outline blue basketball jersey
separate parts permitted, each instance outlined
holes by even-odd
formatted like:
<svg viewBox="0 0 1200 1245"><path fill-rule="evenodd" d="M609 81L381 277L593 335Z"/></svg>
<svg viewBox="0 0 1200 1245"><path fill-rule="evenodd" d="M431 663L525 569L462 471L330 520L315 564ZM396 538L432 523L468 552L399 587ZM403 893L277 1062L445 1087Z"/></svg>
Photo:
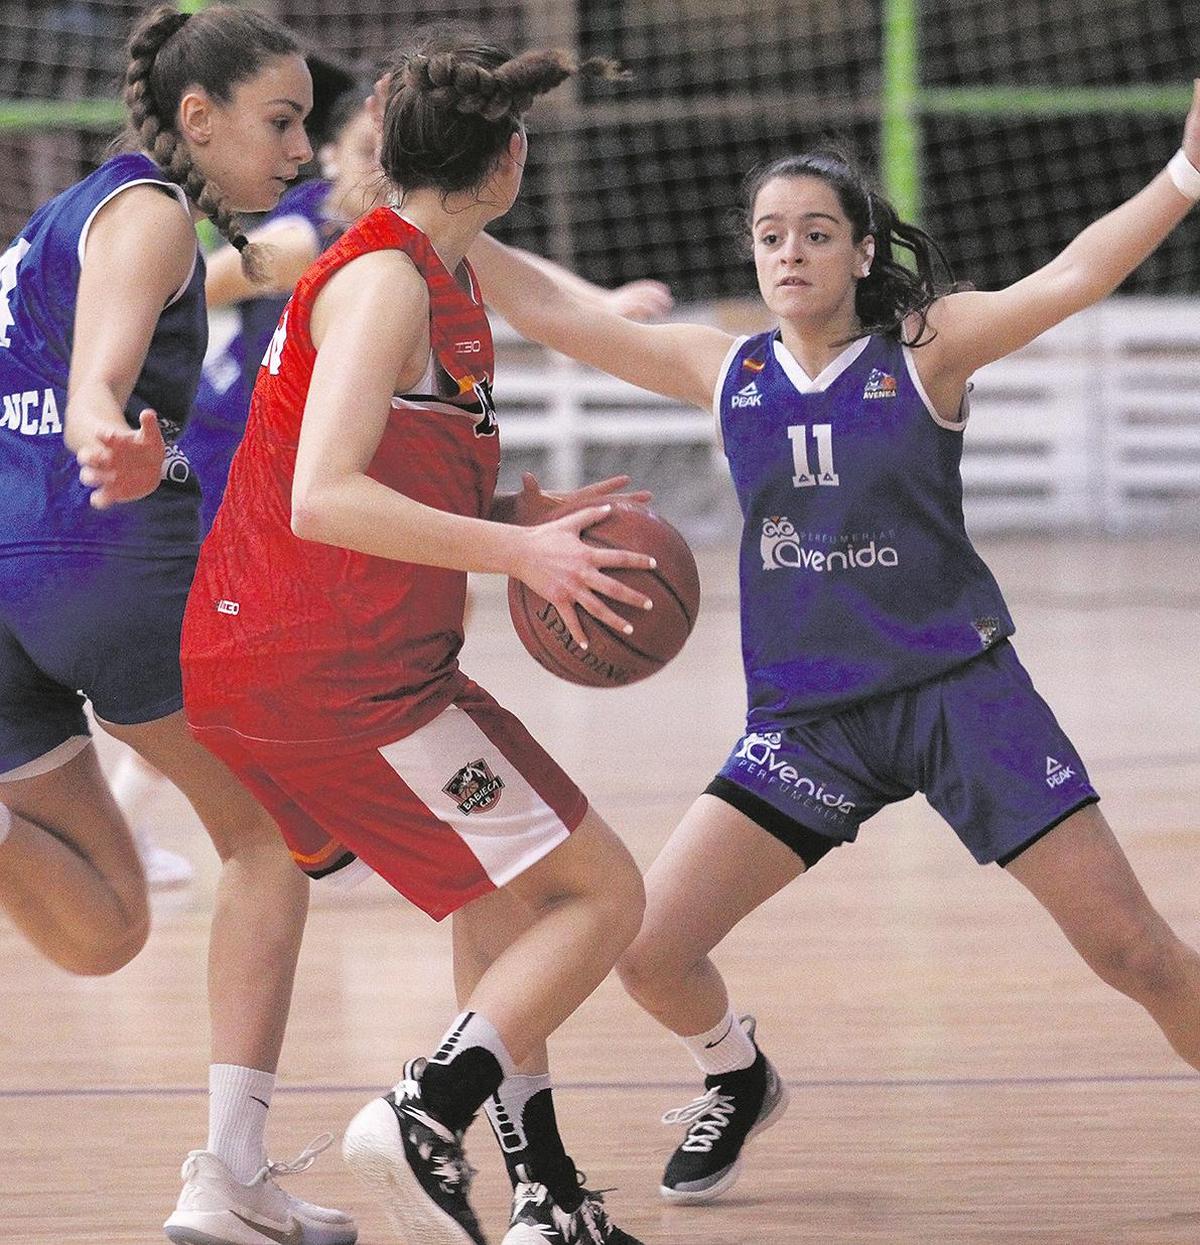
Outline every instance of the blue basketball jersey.
<svg viewBox="0 0 1200 1245"><path fill-rule="evenodd" d="M266 220L273 223L294 220L302 221L313 230L316 254L321 254L343 235L348 222L328 218L325 210L331 187L327 180L313 179L301 183L288 190ZM278 324L280 316L290 296L290 292L249 299L239 305L244 347L242 352L244 387L247 408L263 357Z"/></svg>
<svg viewBox="0 0 1200 1245"><path fill-rule="evenodd" d="M740 559L742 637L751 727L821 718L865 699L923 682L972 659L1015 630L998 586L969 541L963 522L960 468L962 424L949 424L936 417L919 382L911 350L881 334L854 342L814 380L808 377L774 331L738 341L730 353L715 395L716 414L744 520Z"/></svg>
<svg viewBox="0 0 1200 1245"><path fill-rule="evenodd" d="M237 323L232 332L213 346L206 357L189 425L181 444L198 475L203 492L202 531L208 532L222 499L233 454L243 437L251 398L259 367L290 295L285 293L247 299L236 306ZM323 252L344 233L346 223L326 217L325 208L331 187L327 181L312 179L289 189L263 223L297 218L312 227L316 253Z"/></svg>
<svg viewBox="0 0 1200 1245"><path fill-rule="evenodd" d="M137 184L156 184L180 200L181 210L189 211L182 189L165 180L161 170L145 154L128 153L117 156L39 209L0 259L0 486L6 506L0 550L39 549L49 551L79 547L170 548L179 551L197 540L198 488L186 458L173 445L187 418L196 389L207 338L202 263L198 256L190 278L163 310L125 413L132 428L145 406L156 410L169 445L160 487L146 499L100 512L89 506L90 491L78 483L78 466L62 440L75 317L75 302L88 228L100 208L122 190Z"/></svg>

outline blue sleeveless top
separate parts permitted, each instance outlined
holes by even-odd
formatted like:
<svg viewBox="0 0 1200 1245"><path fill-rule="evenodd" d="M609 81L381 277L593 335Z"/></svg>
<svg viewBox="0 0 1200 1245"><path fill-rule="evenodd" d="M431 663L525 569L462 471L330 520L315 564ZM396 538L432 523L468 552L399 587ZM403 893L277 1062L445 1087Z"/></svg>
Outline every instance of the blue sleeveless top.
<svg viewBox="0 0 1200 1245"><path fill-rule="evenodd" d="M274 293L241 301L232 309L237 315L223 338L219 336L223 326L217 321L193 406L192 418L180 444L199 477L202 490L201 531L208 533L224 494L231 461L244 433L253 389L263 359L290 293ZM344 233L347 223L327 217L324 210L331 188L327 181L312 179L289 189L263 223L292 219L304 221L313 231L316 254L320 254Z"/></svg>
<svg viewBox="0 0 1200 1245"><path fill-rule="evenodd" d="M962 423L950 424L935 415L918 379L912 351L884 335L857 340L815 379L808 378L774 331L737 341L716 385L715 410L744 520L740 557L741 622L750 728L819 719L866 699L920 683L961 664L1013 633L1014 625L995 580L971 545L964 527L960 470Z"/></svg>
<svg viewBox="0 0 1200 1245"><path fill-rule="evenodd" d="M125 413L132 428L145 406L157 411L168 447L161 486L147 498L100 512L89 506L90 491L79 484L77 463L62 441L78 285L88 228L100 208L119 192L135 184L159 184L189 211L185 194L143 153L128 153L117 156L39 209L0 259L0 494L4 511L0 552L106 547L134 552L169 547L178 552L196 544L199 490L186 458L173 446L187 418L196 388L207 339L203 263L198 257L188 281L162 311Z"/></svg>
<svg viewBox="0 0 1200 1245"><path fill-rule="evenodd" d="M235 429L239 438L246 421L251 396L261 362L291 292L252 297L237 304L237 328L219 348L211 351L205 360L194 406L198 421L217 427ZM345 223L328 219L323 212L331 187L327 181L312 179L289 189L262 224L298 217L312 227L318 255L329 247L345 231Z"/></svg>

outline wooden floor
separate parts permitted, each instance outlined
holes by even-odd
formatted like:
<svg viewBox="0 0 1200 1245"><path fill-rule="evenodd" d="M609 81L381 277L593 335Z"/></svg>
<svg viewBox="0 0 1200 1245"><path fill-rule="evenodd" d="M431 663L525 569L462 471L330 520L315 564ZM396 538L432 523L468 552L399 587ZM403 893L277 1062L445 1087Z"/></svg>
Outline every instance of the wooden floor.
<svg viewBox="0 0 1200 1245"><path fill-rule="evenodd" d="M693 1097L698 1081L684 1054L609 982L556 1036L553 1050L566 1135L593 1184L619 1187L607 1200L620 1224L650 1245L1039 1243L1177 1245L1200 1242L1200 1078L1179 1062L1141 1011L1091 979L1038 907L999 868L978 869L947 828L917 799L879 815L859 839L745 922L718 954L740 1008L757 1013L760 1037L794 1092L790 1112L754 1145L737 1194L710 1208L665 1208L656 1197L657 1176L678 1134L657 1124L660 1113ZM158 803L160 839L196 860L199 883L155 900L156 930L139 960L110 980L74 980L38 961L8 927L0 926L0 1240L28 1245L158 1242L185 1151L203 1143L207 1054L203 963L215 865L191 817L169 794ZM1019 622L1018 650L1086 759L1107 811L1154 900L1189 942L1200 944L1200 600L1194 542L1170 539L1109 543L1064 539L985 544ZM495 584L480 585L465 666L532 726L646 863L738 735L743 705L731 556L703 557L706 594L697 631L681 659L647 684L612 694L575 690L541 673L516 645ZM288 1158L320 1131L338 1132L365 1099L396 1078L403 1058L428 1050L452 1012L447 933L372 882L355 893L316 894L273 1118L272 1153ZM365 1245L392 1241L382 1215L360 1192L333 1149L292 1186L302 1195L353 1210ZM500 1161L485 1128L475 1128L470 1155L481 1169L476 1200L493 1241L501 1239L506 1206Z"/></svg>

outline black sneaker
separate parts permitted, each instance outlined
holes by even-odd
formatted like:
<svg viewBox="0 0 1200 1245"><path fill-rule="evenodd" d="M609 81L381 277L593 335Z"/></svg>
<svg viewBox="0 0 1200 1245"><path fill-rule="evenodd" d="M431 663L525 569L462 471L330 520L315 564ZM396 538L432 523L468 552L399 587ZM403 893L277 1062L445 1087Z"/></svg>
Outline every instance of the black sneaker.
<svg viewBox="0 0 1200 1245"><path fill-rule="evenodd" d="M604 1206L602 1193L581 1189L583 1201L574 1212L568 1213L556 1204L548 1188L543 1184L535 1182L520 1182L514 1191L510 1226L501 1245L642 1245L639 1241L613 1225Z"/></svg>
<svg viewBox="0 0 1200 1245"><path fill-rule="evenodd" d="M418 1058L405 1065L403 1082L395 1091L364 1106L352 1120L343 1139L343 1157L359 1179L381 1197L403 1241L414 1245L488 1245L467 1197L473 1172L466 1162L460 1132L454 1132L423 1108L420 1084L426 1061Z"/></svg>
<svg viewBox="0 0 1200 1245"><path fill-rule="evenodd" d="M660 1188L661 1197L670 1202L703 1203L714 1199L734 1186L740 1171L742 1150L746 1142L778 1120L790 1102L788 1092L773 1066L759 1050L754 1064L748 1068L705 1078L706 1092L685 1107L667 1112L662 1118L665 1124L688 1124L687 1136L668 1161ZM755 1026L753 1016L740 1019L752 1039Z"/></svg>

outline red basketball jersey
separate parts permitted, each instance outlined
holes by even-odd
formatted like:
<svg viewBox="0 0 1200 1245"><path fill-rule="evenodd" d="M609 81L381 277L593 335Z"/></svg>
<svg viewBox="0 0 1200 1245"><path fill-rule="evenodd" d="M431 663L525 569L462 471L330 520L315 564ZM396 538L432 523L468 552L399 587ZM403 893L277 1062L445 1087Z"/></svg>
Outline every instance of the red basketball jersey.
<svg viewBox="0 0 1200 1245"><path fill-rule="evenodd" d="M490 513L498 470L499 441L491 396L494 357L490 330L472 271L463 264L468 290L444 267L426 236L387 206L367 215L319 258L298 283L260 368L244 441L234 459L223 504L201 553L184 624L182 648L186 712L194 726L226 726L249 738L315 744L324 752L400 738L427 722L449 704L464 682L456 662L463 638L466 574L457 571L405 563L298 539L291 530L291 492L301 421L316 354L309 334L313 300L333 273L358 256L382 249L403 249L428 283L430 299L431 363L420 393L393 397L391 413L368 474L385 485L436 509L481 518Z"/></svg>

